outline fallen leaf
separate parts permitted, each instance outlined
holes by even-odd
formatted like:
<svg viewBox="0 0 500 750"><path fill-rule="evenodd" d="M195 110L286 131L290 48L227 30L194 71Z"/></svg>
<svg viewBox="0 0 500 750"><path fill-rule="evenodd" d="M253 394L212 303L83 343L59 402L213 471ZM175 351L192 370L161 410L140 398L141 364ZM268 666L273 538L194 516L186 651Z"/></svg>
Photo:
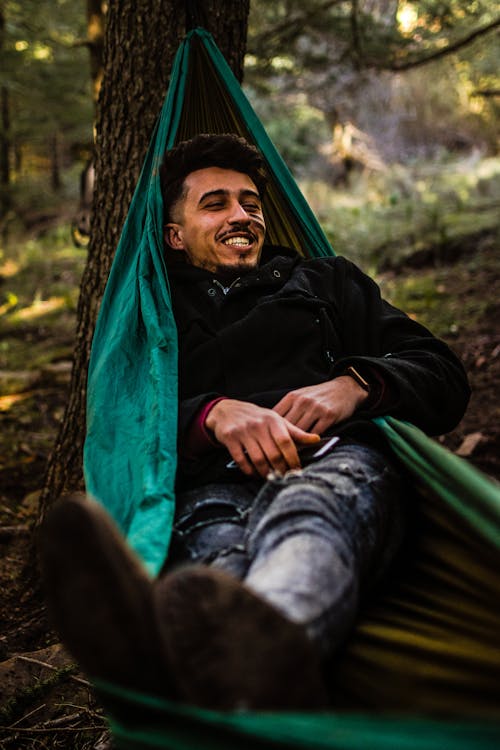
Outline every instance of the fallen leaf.
<svg viewBox="0 0 500 750"><path fill-rule="evenodd" d="M0 396L0 411L7 411L15 404L19 402L27 399L34 395L34 391L26 391L26 392L4 396Z"/></svg>
<svg viewBox="0 0 500 750"><path fill-rule="evenodd" d="M474 432L466 435L458 449L455 451L456 455L463 457L467 457L471 456L479 444L483 441L485 436L480 432Z"/></svg>

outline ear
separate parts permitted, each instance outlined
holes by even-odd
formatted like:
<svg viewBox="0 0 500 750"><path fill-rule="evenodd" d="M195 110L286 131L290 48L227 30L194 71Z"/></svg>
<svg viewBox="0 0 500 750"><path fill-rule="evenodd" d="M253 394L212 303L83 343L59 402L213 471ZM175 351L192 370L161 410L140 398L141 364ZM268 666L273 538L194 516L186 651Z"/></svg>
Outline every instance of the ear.
<svg viewBox="0 0 500 750"><path fill-rule="evenodd" d="M175 250L185 250L183 239L183 234L181 225L174 223L169 223L164 226L164 239L167 245L171 248Z"/></svg>

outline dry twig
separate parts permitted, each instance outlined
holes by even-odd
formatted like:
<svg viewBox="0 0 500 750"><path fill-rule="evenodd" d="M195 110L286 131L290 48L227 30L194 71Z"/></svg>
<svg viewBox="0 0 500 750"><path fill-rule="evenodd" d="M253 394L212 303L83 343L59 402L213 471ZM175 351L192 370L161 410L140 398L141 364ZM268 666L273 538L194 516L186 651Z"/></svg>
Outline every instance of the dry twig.
<svg viewBox="0 0 500 750"><path fill-rule="evenodd" d="M16 655L15 658L19 660L41 666L50 670L55 671L60 671L63 667L59 666L55 666L32 657L28 657L23 655ZM67 677L73 681L83 685L90 688L91 686L90 682L86 680L75 675L70 674L66 674L65 677Z"/></svg>

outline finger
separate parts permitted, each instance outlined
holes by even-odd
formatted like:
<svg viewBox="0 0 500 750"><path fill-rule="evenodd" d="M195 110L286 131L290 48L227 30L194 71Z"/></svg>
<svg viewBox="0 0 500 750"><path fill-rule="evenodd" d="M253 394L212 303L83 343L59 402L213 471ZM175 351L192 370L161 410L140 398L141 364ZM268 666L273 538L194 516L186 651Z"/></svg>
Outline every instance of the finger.
<svg viewBox="0 0 500 750"><path fill-rule="evenodd" d="M257 438L259 447L265 458L266 463L263 462L255 467L261 476L267 476L270 470L282 474L293 468L299 468L300 462L295 444L290 435L283 420L278 421L270 423L268 432Z"/></svg>
<svg viewBox="0 0 500 750"><path fill-rule="evenodd" d="M314 420L309 411L307 406L301 401L294 400L296 401L290 401L289 404L283 404L280 410L280 415L284 417L289 422L299 427L304 430L308 430Z"/></svg>
<svg viewBox="0 0 500 750"><path fill-rule="evenodd" d="M293 405L293 400L290 393L288 393L273 407L273 411L277 412L281 416L285 416Z"/></svg>
<svg viewBox="0 0 500 750"><path fill-rule="evenodd" d="M328 429L337 423L340 420L331 417L327 418L321 417L310 426L310 430L321 435Z"/></svg>
<svg viewBox="0 0 500 750"><path fill-rule="evenodd" d="M288 415L287 419L291 420L295 426L307 432L312 432L320 418L314 411L310 411L304 410L296 417Z"/></svg>
<svg viewBox="0 0 500 750"><path fill-rule="evenodd" d="M290 422L303 430L308 431L321 414L321 407L315 402L305 398L303 395L295 394L295 396L292 391L273 408Z"/></svg>
<svg viewBox="0 0 500 750"><path fill-rule="evenodd" d="M283 474L289 470L300 467L300 461L295 444L289 433L284 421L271 424L269 434L262 439L260 444L273 471Z"/></svg>
<svg viewBox="0 0 500 750"><path fill-rule="evenodd" d="M284 415L287 420L298 426L299 421L300 421L306 416L307 412L307 407L303 403L295 401L288 409L285 415Z"/></svg>
<svg viewBox="0 0 500 750"><path fill-rule="evenodd" d="M321 434L331 426L340 420L339 416L340 412L338 407L327 406L320 403L316 403L308 406L304 406L298 418L292 418L291 411L287 417L293 424L307 432L316 432Z"/></svg>
<svg viewBox="0 0 500 750"><path fill-rule="evenodd" d="M273 469L272 465L269 461L266 453L260 443L255 440L247 443L246 448L247 456L255 472L260 476L265 479L272 470Z"/></svg>
<svg viewBox="0 0 500 750"><path fill-rule="evenodd" d="M276 446L281 458L280 462L281 466L275 470L284 471L300 468L300 460L294 440L292 439L288 430L284 429L273 436Z"/></svg>
<svg viewBox="0 0 500 750"><path fill-rule="evenodd" d="M242 445L237 445L232 449L228 449L233 459L237 463L238 467L245 475L250 476L255 476L255 470L252 464L248 458L248 456Z"/></svg>
<svg viewBox="0 0 500 750"><path fill-rule="evenodd" d="M289 424L289 430L290 434L295 443L306 444L312 444L317 442L320 440L320 436L317 432L313 432L305 431L299 428L292 424Z"/></svg>
<svg viewBox="0 0 500 750"><path fill-rule="evenodd" d="M310 429L321 434L331 427L351 417L354 411L339 404L335 410L330 410L328 413L324 413L319 416L315 424L311 425Z"/></svg>

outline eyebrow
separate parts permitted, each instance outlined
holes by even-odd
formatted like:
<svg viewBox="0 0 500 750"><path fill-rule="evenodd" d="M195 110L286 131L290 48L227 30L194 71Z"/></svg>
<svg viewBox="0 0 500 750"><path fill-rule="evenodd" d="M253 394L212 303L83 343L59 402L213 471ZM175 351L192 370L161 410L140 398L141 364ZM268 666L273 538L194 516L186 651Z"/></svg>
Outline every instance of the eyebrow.
<svg viewBox="0 0 500 750"><path fill-rule="evenodd" d="M208 198L219 196L225 196L229 195L229 191L225 189L216 189L218 190L209 191L203 194L200 198L198 205L202 203ZM250 189L245 189L239 192L239 196L242 197L250 196L256 198L261 204L261 199L259 194L257 192Z"/></svg>

